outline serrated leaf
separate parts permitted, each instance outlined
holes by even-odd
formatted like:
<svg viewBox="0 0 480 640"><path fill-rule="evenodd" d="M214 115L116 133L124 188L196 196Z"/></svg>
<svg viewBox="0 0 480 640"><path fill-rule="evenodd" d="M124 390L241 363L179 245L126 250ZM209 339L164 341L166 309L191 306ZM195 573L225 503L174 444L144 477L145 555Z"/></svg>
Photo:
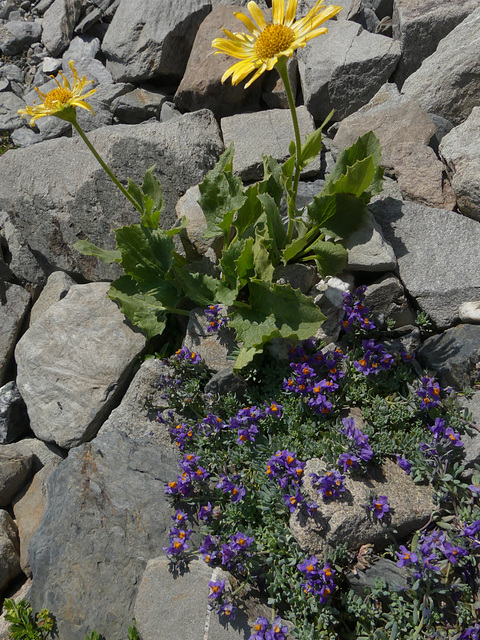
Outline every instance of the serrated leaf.
<svg viewBox="0 0 480 640"><path fill-rule="evenodd" d="M243 184L240 178L232 174L232 170L234 150L232 143L224 152L215 166L205 177L203 181L199 186L201 197L198 201L205 215L207 222L207 230L204 237L210 238L228 234L235 214L245 201L245 197L243 193Z"/></svg>
<svg viewBox="0 0 480 640"><path fill-rule="evenodd" d="M250 278L254 276L254 266L252 248L255 240L251 237L246 239L236 238L223 252L220 261L220 265L224 274L226 282L230 288L238 290L244 286Z"/></svg>
<svg viewBox="0 0 480 640"><path fill-rule="evenodd" d="M245 190L244 195L245 199L242 205L238 210L236 218L233 224L237 231L239 236L244 236L248 229L253 237L250 227L253 226L262 213L262 209L261 204L257 197L259 192L259 183L250 186Z"/></svg>
<svg viewBox="0 0 480 640"><path fill-rule="evenodd" d="M346 167L346 171L339 179L334 182L330 181L325 186L323 193L328 195L334 193L344 193L354 195L359 198L370 185L375 175L375 167L373 159L370 155L369 157L357 161L350 166Z"/></svg>
<svg viewBox="0 0 480 640"><path fill-rule="evenodd" d="M139 225L129 225L116 230L115 234L118 248L121 252L121 264L126 274L145 283L160 276L165 276L173 264L174 243L165 231L158 229L152 229Z"/></svg>
<svg viewBox="0 0 480 640"><path fill-rule="evenodd" d="M255 241L252 248L252 252L254 269L257 278L266 282L271 282L273 277L274 267L271 260L269 251L265 243L268 239L261 235L258 229L257 230Z"/></svg>
<svg viewBox="0 0 480 640"><path fill-rule="evenodd" d="M132 196L139 206L142 211L145 211L144 195L141 188L130 178L128 178L127 192Z"/></svg>
<svg viewBox="0 0 480 640"><path fill-rule="evenodd" d="M164 332L166 324L166 315L165 310L157 298L151 295L141 292L137 282L128 276L122 276L111 284L108 294L109 298L116 301L119 305L120 309L126 317L130 319L132 323L140 328L149 339Z"/></svg>
<svg viewBox="0 0 480 640"><path fill-rule="evenodd" d="M275 201L278 207L284 195L285 181L285 177L282 170L282 166L275 159L270 156L263 156L264 174L264 180L257 184L259 193L268 193Z"/></svg>
<svg viewBox="0 0 480 640"><path fill-rule="evenodd" d="M143 181L142 188L144 195L150 198L156 211L161 212L164 207L165 203L163 191L160 183L153 174L155 168L155 164L151 168L146 171Z"/></svg>
<svg viewBox="0 0 480 640"><path fill-rule="evenodd" d="M108 264L115 262L120 262L121 258L121 253L118 249L110 250L101 249L86 239L83 239L76 242L73 246L77 251L83 255L91 255L96 257L105 263Z"/></svg>
<svg viewBox="0 0 480 640"><path fill-rule="evenodd" d="M232 304L236 297L236 290L230 289L227 285L216 278L208 275L196 273L191 273L187 268L175 270L176 279L180 282L185 295L197 304L202 306L214 303L219 302L228 306Z"/></svg>
<svg viewBox="0 0 480 640"><path fill-rule="evenodd" d="M333 237L342 238L346 237L358 229L365 219L365 205L359 198L347 193L336 193L329 195L325 195L315 196L312 202L307 208L307 212L309 217L321 231Z"/></svg>
<svg viewBox="0 0 480 640"><path fill-rule="evenodd" d="M273 198L268 194L259 194L258 198L261 203L264 212L266 216L266 224L269 236L271 240L271 248L270 246L271 257L275 264L278 264L281 253L284 247L287 234L277 205Z"/></svg>
<svg viewBox="0 0 480 640"><path fill-rule="evenodd" d="M341 272L346 267L347 259L347 250L340 244L322 240L318 240L308 248L309 256L304 260L308 260L310 256L314 258L318 271L323 278L329 275L333 276Z"/></svg>
<svg viewBox="0 0 480 640"><path fill-rule="evenodd" d="M316 159L320 152L322 147L322 129L320 128L308 135L305 141L302 145L301 150L300 166L303 168L307 166L311 162Z"/></svg>

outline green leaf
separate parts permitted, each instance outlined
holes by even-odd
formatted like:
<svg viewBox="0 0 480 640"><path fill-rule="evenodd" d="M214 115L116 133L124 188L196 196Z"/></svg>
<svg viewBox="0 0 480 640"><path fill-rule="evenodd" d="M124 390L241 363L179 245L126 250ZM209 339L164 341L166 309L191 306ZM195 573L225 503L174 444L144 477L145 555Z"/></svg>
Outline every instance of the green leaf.
<svg viewBox="0 0 480 640"><path fill-rule="evenodd" d="M159 276L165 276L173 264L174 243L165 231L158 229L152 229L139 225L129 225L116 230L117 245L122 254L121 264L126 274L131 276L141 281L147 282Z"/></svg>
<svg viewBox="0 0 480 640"><path fill-rule="evenodd" d="M285 177L282 170L282 166L275 159L270 156L263 156L264 172L264 179L259 184L259 193L268 193L274 200L278 207L284 195L285 185Z"/></svg>
<svg viewBox="0 0 480 640"><path fill-rule="evenodd" d="M313 230L309 230L307 226L301 219L297 219L294 224L297 232L297 236L290 244L286 246L283 252L283 260L285 264L291 261L307 247L310 242L310 238Z"/></svg>
<svg viewBox="0 0 480 640"><path fill-rule="evenodd" d="M314 259L319 272L322 277L329 275L335 275L340 272L346 267L347 259L347 251L340 243L329 242L319 239L308 248L309 254L304 260Z"/></svg>
<svg viewBox="0 0 480 640"><path fill-rule="evenodd" d="M239 289L243 287L254 274L254 265L252 248L254 241L254 237L244 239L236 238L222 254L220 261L220 266L224 275L226 282L231 289Z"/></svg>
<svg viewBox="0 0 480 640"><path fill-rule="evenodd" d="M269 236L272 242L270 247L271 255L274 264L278 264L281 253L284 247L287 233L280 215L278 206L273 198L268 194L259 194L258 198L266 215L266 224Z"/></svg>
<svg viewBox="0 0 480 640"><path fill-rule="evenodd" d="M261 233L259 229L257 229L255 241L252 248L253 261L255 273L258 279L267 282L271 282L273 277L274 267L271 260L270 253L265 243L268 241Z"/></svg>
<svg viewBox="0 0 480 640"><path fill-rule="evenodd" d="M217 302L227 305L231 305L234 301L237 293L236 289L232 289L218 279L208 275L196 273L191 273L187 268L175 270L176 279L180 282L185 295L197 304L203 306Z"/></svg>
<svg viewBox="0 0 480 640"><path fill-rule="evenodd" d="M151 201L151 210L156 211L159 215L165 205L165 201L163 191L160 183L153 174L155 167L155 165L148 169L145 174L142 185L143 194Z"/></svg>
<svg viewBox="0 0 480 640"><path fill-rule="evenodd" d="M345 238L359 228L365 219L365 205L359 198L347 193L335 193L330 195L325 195L315 196L312 202L307 208L307 212L309 217L321 231L337 238Z"/></svg>
<svg viewBox="0 0 480 640"><path fill-rule="evenodd" d="M121 262L121 253L118 249L114 250L106 250L98 247L85 238L76 242L73 246L77 251L83 255L91 255L97 257L105 263Z"/></svg>
<svg viewBox="0 0 480 640"><path fill-rule="evenodd" d="M230 325L235 329L238 341L243 343L241 357L234 367L239 369L247 357L253 357L265 343L275 337L281 337L289 339L305 339L314 335L325 318L317 306L313 303L312 299L287 285L268 284L261 280L254 279L249 282L250 300L250 308L237 308L233 313Z"/></svg>
<svg viewBox="0 0 480 640"><path fill-rule="evenodd" d="M228 236L234 215L238 209L242 206L246 199L243 193L243 184L240 178L231 174L232 170L234 150L232 143L221 156L215 167L206 175L203 181L199 186L201 197L198 201L205 215L207 222L207 230L204 236L208 238L221 235Z"/></svg>
<svg viewBox="0 0 480 640"><path fill-rule="evenodd" d="M353 195L360 197L363 193L370 185L375 175L375 167L373 159L370 155L369 157L357 161L352 165L347 167L345 172L337 181L333 182L329 181L322 193L328 195L334 193L344 193Z"/></svg>
<svg viewBox="0 0 480 640"><path fill-rule="evenodd" d="M128 182L127 191L134 199L143 211L145 210L144 195L141 188L130 178L128 178Z"/></svg>
<svg viewBox="0 0 480 640"><path fill-rule="evenodd" d="M253 236L252 230L250 229L255 223L262 213L262 209L261 204L257 197L259 192L259 183L250 186L245 190L244 195L245 199L243 204L238 210L236 218L233 224L237 231L239 236L243 236L249 229L249 235Z"/></svg>

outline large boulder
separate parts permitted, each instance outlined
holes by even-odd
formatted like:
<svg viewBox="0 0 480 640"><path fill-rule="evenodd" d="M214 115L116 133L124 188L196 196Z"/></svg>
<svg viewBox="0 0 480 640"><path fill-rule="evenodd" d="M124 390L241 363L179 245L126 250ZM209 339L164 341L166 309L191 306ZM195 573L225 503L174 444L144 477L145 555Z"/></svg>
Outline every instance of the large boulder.
<svg viewBox="0 0 480 640"><path fill-rule="evenodd" d="M80 16L82 8L82 0L55 0L51 6L46 10L43 19L43 25L42 42L50 55L55 57L61 54L68 46L75 26Z"/></svg>
<svg viewBox="0 0 480 640"><path fill-rule="evenodd" d="M211 0L184 0L180 2L173 0L138 0L134 3L129 0L121 0L103 41L102 49L107 59L107 68L115 80L141 82L152 78L161 77L168 80L180 80L184 72L199 25L211 9Z"/></svg>
<svg viewBox="0 0 480 640"><path fill-rule="evenodd" d="M473 107L480 105L480 42L478 35L480 24L480 7L474 11L444 38L440 42L435 52L423 61L419 69L407 78L402 88L404 94L416 100L425 110L447 118L457 125L468 117Z"/></svg>
<svg viewBox="0 0 480 640"><path fill-rule="evenodd" d="M121 274L117 264L105 265L94 258L80 255L72 246L78 239L87 237L96 244L106 248L115 248L114 229L139 220L139 214L111 181L79 136L44 142L27 149L17 149L0 156L0 209L5 211L18 234L25 239L22 252L33 251L44 279L53 270L62 270L80 275L88 280L111 279ZM166 206L161 219L162 227L171 227L176 221L175 204L180 196L191 186L201 181L207 171L213 167L224 147L218 126L211 112L203 110L163 123L156 122L137 125L122 125L97 129L89 134L90 140L119 179L126 184L127 176L141 184L145 171L154 165L165 194ZM41 278L33 273L30 277Z"/></svg>
<svg viewBox="0 0 480 640"><path fill-rule="evenodd" d="M22 324L30 304L30 297L27 291L18 285L7 283L0 279L0 385L3 382L8 370L13 353L17 338L21 330Z"/></svg>
<svg viewBox="0 0 480 640"><path fill-rule="evenodd" d="M427 312L438 328L445 329L458 320L458 308L463 302L479 300L480 296L480 258L477 248L480 242L480 223L453 212L429 207L388 197L377 201L369 205L369 209L380 224L385 238L392 246L396 254L400 278L409 295L413 297L422 311Z"/></svg>
<svg viewBox="0 0 480 640"><path fill-rule="evenodd" d="M372 34L365 30L356 22L342 21L328 21L328 33L311 41L308 46L298 52L300 78L306 107L317 121L323 121L333 109L333 120L338 121L353 113L368 102L388 79L394 70L400 56L400 43L384 36Z"/></svg>
<svg viewBox="0 0 480 640"><path fill-rule="evenodd" d="M8 444L0 446L0 507L4 507L10 504L15 495L27 484L32 474L33 466L33 454L30 452L25 452L18 448L17 444Z"/></svg>
<svg viewBox="0 0 480 640"><path fill-rule="evenodd" d="M27 406L32 429L38 438L69 448L93 438L127 384L132 367L145 345L145 337L129 325L115 303L107 297L108 283L92 283L85 285L74 285L63 299L51 306L26 332L16 347L17 375L18 388Z"/></svg>
<svg viewBox="0 0 480 640"><path fill-rule="evenodd" d="M67 459L56 468L48 482L48 505L43 519L30 544L29 551L33 580L28 600L36 612L45 607L56 614L59 635L70 640L84 640L86 633L94 630L112 640L122 637L132 621L135 598L148 560L157 556L162 547L168 545L171 510L164 495L164 484L178 473L173 455L157 448L147 441L134 443L121 433L108 433L71 451Z"/></svg>

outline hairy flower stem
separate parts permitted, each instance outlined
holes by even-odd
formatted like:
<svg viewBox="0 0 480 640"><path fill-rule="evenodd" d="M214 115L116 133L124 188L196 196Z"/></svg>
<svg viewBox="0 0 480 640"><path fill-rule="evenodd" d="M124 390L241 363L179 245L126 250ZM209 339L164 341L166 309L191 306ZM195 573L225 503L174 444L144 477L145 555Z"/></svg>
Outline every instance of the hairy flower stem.
<svg viewBox="0 0 480 640"><path fill-rule="evenodd" d="M279 58L275 67L279 73L284 85L286 91L289 107L291 112L295 136L295 171L294 175L293 186L287 197L289 222L288 222L286 243L291 243L293 231L293 226L296 210L296 202L300 175L301 145L302 147L300 132L296 110L294 97L292 91L287 68L287 58L283 56Z"/></svg>
<svg viewBox="0 0 480 640"><path fill-rule="evenodd" d="M114 183L142 216L143 212L140 206L119 181L108 166L103 160L94 147L78 123L76 117L74 109L73 112L73 117L68 119L69 120L96 159Z"/></svg>

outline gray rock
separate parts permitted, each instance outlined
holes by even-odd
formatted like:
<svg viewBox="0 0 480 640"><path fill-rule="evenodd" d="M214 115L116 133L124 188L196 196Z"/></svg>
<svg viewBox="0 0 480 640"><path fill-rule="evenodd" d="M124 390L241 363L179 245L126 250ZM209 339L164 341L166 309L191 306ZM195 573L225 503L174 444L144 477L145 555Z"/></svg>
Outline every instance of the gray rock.
<svg viewBox="0 0 480 640"><path fill-rule="evenodd" d="M472 323L476 324L480 323L480 301L476 301L474 302L469 302L461 304L459 308L459 317L462 322L468 323Z"/></svg>
<svg viewBox="0 0 480 640"><path fill-rule="evenodd" d="M232 365L232 361L228 361L227 357L238 345L235 340L235 335L233 330L227 327L222 328L216 333L208 333L208 320L204 312L203 308L193 309L190 314L185 338L183 344L193 352L198 353L202 358L210 369L216 372L220 371Z"/></svg>
<svg viewBox="0 0 480 640"><path fill-rule="evenodd" d="M454 3L449 0L441 0L434 2L420 3L416 0L395 0L393 14L393 37L401 42L402 50L402 55L395 73L395 80L400 87L408 76L417 70L425 59L434 53L440 41L478 7L478 0L458 0Z"/></svg>
<svg viewBox="0 0 480 640"><path fill-rule="evenodd" d="M66 452L55 445L50 443L46 443L34 437L29 438L25 438L15 443L16 450L18 450L20 454L32 457L32 469L34 474L38 473L44 466L55 466L66 457Z"/></svg>
<svg viewBox="0 0 480 640"><path fill-rule="evenodd" d="M0 94L0 131L13 131L23 125L23 119L17 114L17 110L25 107L25 103L11 91L2 91Z"/></svg>
<svg viewBox="0 0 480 640"><path fill-rule="evenodd" d="M100 51L101 43L99 38L86 36L76 36L71 40L67 49L63 54L62 58L66 71L68 68L68 62L77 58L95 58Z"/></svg>
<svg viewBox="0 0 480 640"><path fill-rule="evenodd" d="M10 81L18 82L23 84L25 75L23 70L18 66L14 64L4 64L0 69L0 77L5 78Z"/></svg>
<svg viewBox="0 0 480 640"><path fill-rule="evenodd" d="M56 271L49 276L46 284L41 294L31 309L29 327L53 304L64 298L72 286L76 284L72 278L62 271Z"/></svg>
<svg viewBox="0 0 480 640"><path fill-rule="evenodd" d="M62 67L62 58L55 58L48 56L43 59L42 64L42 72L45 74L56 74Z"/></svg>
<svg viewBox="0 0 480 640"><path fill-rule="evenodd" d="M0 385L4 380L12 357L15 344L30 304L30 297L27 291L18 285L6 283L0 279Z"/></svg>
<svg viewBox="0 0 480 640"><path fill-rule="evenodd" d="M235 394L239 398L243 398L248 389L246 382L241 376L233 372L233 367L227 367L214 374L205 386L205 394L214 393L212 394L223 395L230 393Z"/></svg>
<svg viewBox="0 0 480 640"><path fill-rule="evenodd" d="M382 579L389 590L402 591L409 588L409 581L410 573L405 567L399 568L396 563L388 559L380 557L375 559L373 563L364 569L357 570L355 574L351 573L347 574L347 580L350 587L358 594L363 596L367 587L372 587L378 579Z"/></svg>
<svg viewBox="0 0 480 640"><path fill-rule="evenodd" d="M180 3L170 0L159 3L154 0L139 0L133 4L128 0L121 0L103 41L102 49L107 59L107 68L116 81L131 81L140 82L158 77L179 80L183 75L198 27L211 9L211 0L186 0Z"/></svg>
<svg viewBox="0 0 480 640"><path fill-rule="evenodd" d="M26 485L33 472L33 455L20 450L16 444L5 444L0 447L0 508L10 504L15 495Z"/></svg>
<svg viewBox="0 0 480 640"><path fill-rule="evenodd" d="M43 25L42 42L51 56L56 57L63 53L67 48L70 42L74 28L80 16L82 8L82 0L55 0L51 6L44 12Z"/></svg>
<svg viewBox="0 0 480 640"><path fill-rule="evenodd" d="M181 110L193 111L199 108L209 108L219 118L227 116L247 110L252 111L258 109L261 87L261 82L254 82L248 89L244 90L245 81L236 86L232 86L230 79L222 85L221 80L224 73L232 64L232 58L223 54L213 55L212 40L217 37L224 37L222 27L234 32L243 30L243 26L234 15L234 11L241 6L217 6L204 20L198 30L185 72L175 95L175 104Z"/></svg>
<svg viewBox="0 0 480 640"><path fill-rule="evenodd" d="M421 310L427 312L438 327L443 329L455 322L458 317L458 308L461 303L480 299L480 259L475 248L480 239L480 223L453 212L427 207L413 203L388 198L369 205L369 209L380 224L385 238L392 246L396 254L400 278L406 290L417 302ZM426 266L426 256L428 256L428 270Z"/></svg>
<svg viewBox="0 0 480 640"><path fill-rule="evenodd" d="M400 56L400 44L384 36L371 34L355 23L347 21L332 21L327 23L329 32L311 41L308 47L299 51L298 57L300 78L306 107L317 121L323 121L334 108L333 120L338 121L353 113L368 102L389 78Z"/></svg>
<svg viewBox="0 0 480 640"><path fill-rule="evenodd" d="M19 560L19 548L17 527L8 512L0 509L0 591L2 591L12 579L16 577L21 571Z"/></svg>
<svg viewBox="0 0 480 640"><path fill-rule="evenodd" d="M11 20L4 25L0 27L0 49L5 56L12 56L18 54L27 49L32 44L40 40L42 33L42 26L36 22L30 22L19 20Z"/></svg>
<svg viewBox="0 0 480 640"><path fill-rule="evenodd" d="M205 238L207 227L206 219L202 209L198 203L201 194L197 184L188 189L184 195L179 199L175 207L178 220L182 220L185 216L187 223L187 228L181 232L182 242L186 252L189 254L189 248L197 255L205 255L209 249L213 249L218 253L223 245L223 238Z"/></svg>
<svg viewBox="0 0 480 640"><path fill-rule="evenodd" d="M365 293L365 305L369 308L373 315L374 324L378 327L384 326L387 318L391 318L394 322L394 327L397 328L415 324L416 315L405 297L405 292L398 278L392 275L387 274L378 281L368 286Z"/></svg>
<svg viewBox="0 0 480 640"><path fill-rule="evenodd" d="M306 294L319 282L320 278L315 266L296 263L298 264L278 265L275 269L273 276L275 282L282 285L288 284L294 289L299 289L301 293Z"/></svg>
<svg viewBox="0 0 480 640"><path fill-rule="evenodd" d="M100 83L96 88L96 92L89 99L89 103L92 107L95 115L86 110L81 110L77 111L77 119L80 125L85 132L89 132L96 129L113 124L113 109L112 104L114 100L129 93L134 90L134 86L129 83L113 83L111 80L105 83ZM99 62L98 60L92 60L93 64ZM102 69L109 75L105 68ZM78 134L74 132L75 137Z"/></svg>
<svg viewBox="0 0 480 640"><path fill-rule="evenodd" d="M453 129L453 124L447 119L442 117L435 114L428 114L434 123L436 128L435 134L430 141L430 145L438 155L439 145L445 135L449 133Z"/></svg>
<svg viewBox="0 0 480 640"><path fill-rule="evenodd" d="M8 80L4 79L0 79L0 91L7 91L10 86L10 84Z"/></svg>
<svg viewBox="0 0 480 640"><path fill-rule="evenodd" d="M266 75L262 88L262 99L270 109L276 109L280 108L285 109L289 109L288 99L285 87L276 69ZM297 57L293 57L287 60L287 69L293 96L297 95L299 82L298 65ZM254 83L250 88L257 84Z"/></svg>
<svg viewBox="0 0 480 640"><path fill-rule="evenodd" d="M467 475L473 475L475 472L475 465L480 463L480 391L475 391L471 398L461 398L461 406L466 409L471 415L472 421L467 433L462 434L461 439L464 445L463 449L465 454L464 463L467 468Z"/></svg>
<svg viewBox="0 0 480 640"><path fill-rule="evenodd" d="M475 142L480 132L480 107L475 107L468 118L460 125L452 129L442 140L439 146L439 153L447 165L451 180L452 187L455 193L459 210L465 215L476 220L480 220L480 186L479 182L480 172L480 152Z"/></svg>
<svg viewBox="0 0 480 640"><path fill-rule="evenodd" d="M345 241L344 245L348 252L347 267L350 271L364 271L371 272L395 270L397 262L393 249L384 239L381 228L370 213L368 213L365 220L360 228L349 236Z"/></svg>
<svg viewBox="0 0 480 640"><path fill-rule="evenodd" d="M122 432L134 441L147 437L164 451L178 452L178 448L172 442L170 435L164 425L157 421L157 414L169 408L170 404L164 396L168 387L165 380L173 370L167 365L163 364L161 360L151 358L144 361L129 386L119 406L113 410L100 429L100 435L114 431Z"/></svg>
<svg viewBox="0 0 480 640"><path fill-rule="evenodd" d="M36 436L43 440L57 443L66 449L93 438L123 391L136 358L145 346L145 337L140 333L132 330L115 303L107 297L108 282L73 286L62 300L54 304L28 329L16 346L17 384L27 406L32 428Z"/></svg>
<svg viewBox="0 0 480 640"><path fill-rule="evenodd" d="M468 386L474 386L480 378L480 326L470 324L460 324L437 336L433 336L425 340L418 353L419 360L430 370L434 371L443 386L452 386L458 389Z"/></svg>
<svg viewBox="0 0 480 640"><path fill-rule="evenodd" d="M174 577L168 568L169 560L164 557L158 557L149 561L137 594L134 611L138 630L144 640L185 640L185 638L203 638L203 640L245 640L250 630L247 617L244 612L240 611L234 622L228 624L222 623L218 615L209 609L207 597L211 591L207 583L211 580L227 580L226 588L233 590L227 573L218 568L212 569L201 559L195 559L189 565L189 572L181 577ZM189 602L187 607L172 606L172 602Z"/></svg>
<svg viewBox="0 0 480 640"><path fill-rule="evenodd" d="M271 156L281 163L290 156L289 146L294 137L294 131L290 111L282 109L274 109L254 113L242 114L222 118L220 123L226 148L233 140L235 151L233 166L234 172L246 181L259 179L263 178L263 164L262 155ZM303 105L296 108L302 140L316 129L312 116ZM303 175L307 176L318 172L320 167L319 160L315 160L308 166Z"/></svg>
<svg viewBox="0 0 480 640"><path fill-rule="evenodd" d="M37 2L35 6L35 10L40 14L38 15L43 15L50 6L52 5L55 0L39 0L39 2Z"/></svg>
<svg viewBox="0 0 480 640"><path fill-rule="evenodd" d="M450 120L456 126L468 117L473 107L480 105L480 42L478 38L478 33L480 21L480 7L474 11L444 38L440 42L435 52L423 61L421 67L406 80L402 88L404 94L416 100L426 111L438 114Z"/></svg>
<svg viewBox="0 0 480 640"><path fill-rule="evenodd" d="M144 121L152 117L159 120L162 105L168 96L161 91L156 90L152 87L146 88L139 87L134 90L115 99L112 103L113 114L120 122L128 124L136 124Z"/></svg>
<svg viewBox="0 0 480 640"><path fill-rule="evenodd" d="M27 284L34 282L43 282L45 279L43 270L31 249L25 236L17 230L10 220L6 212L0 211L0 233L2 237L2 243L8 251L8 266L5 262L0 253L0 275L8 281L20 282L34 297L37 292L37 287Z"/></svg>
<svg viewBox="0 0 480 640"><path fill-rule="evenodd" d="M306 462L304 488L309 497L320 505L313 519L298 510L290 518L290 527L301 548L308 553L323 553L327 546L343 543L357 550L362 544L373 544L379 547L384 547L390 542L389 531L391 526L396 530L399 537L404 537L427 522L433 509L432 488L417 485L395 462L388 460L380 467L375 467L365 476L353 476L347 475L344 482L346 490L339 498L326 502L319 498L316 489L312 487L310 473L324 475L327 469L322 461L317 458ZM371 494L375 496L387 495L390 508L390 517L383 521L371 516L368 507L371 503Z"/></svg>
<svg viewBox="0 0 480 640"><path fill-rule="evenodd" d="M18 439L27 431L29 426L28 417L25 404L15 383L12 381L0 388L0 444L8 444Z"/></svg>
<svg viewBox="0 0 480 640"><path fill-rule="evenodd" d="M326 317L326 319L322 324L315 336L316 340L321 340L326 344L334 342L338 339L340 332L340 323L344 316L343 301L343 293L353 291L353 276L344 272L341 277L328 277L324 280L322 280L312 288L309 295L312 296L314 302Z"/></svg>
<svg viewBox="0 0 480 640"><path fill-rule="evenodd" d="M110 249L115 246L113 231L123 225L139 221L139 214L110 180L78 135L71 139L44 142L27 149L16 149L0 157L0 210L6 210L17 232L28 239L28 245L45 272L61 270L82 275L87 280L116 277L121 273L117 265L105 265L93 257L81 256L71 247L78 239L87 237L97 245ZM168 228L175 223L174 205L181 194L194 184L200 182L207 171L212 168L223 148L218 127L211 113L203 110L167 122L131 126L121 125L99 129L89 134L91 141L120 180L126 183L127 176L141 184L145 171L154 164L165 194L166 207L162 215L161 225ZM18 187L14 192L8 186L14 182Z"/></svg>
<svg viewBox="0 0 480 640"><path fill-rule="evenodd" d="M167 546L171 511L164 494L164 484L177 476L176 464L170 453L154 447L148 442L134 443L121 433L108 433L71 451L67 459L55 469L48 482L48 505L43 519L30 544L29 550L33 579L29 600L35 612L45 607L56 613L59 635L73 640L84 640L86 633L94 630L110 639L121 637L132 620L135 597L148 560L157 556L162 546Z"/></svg>

